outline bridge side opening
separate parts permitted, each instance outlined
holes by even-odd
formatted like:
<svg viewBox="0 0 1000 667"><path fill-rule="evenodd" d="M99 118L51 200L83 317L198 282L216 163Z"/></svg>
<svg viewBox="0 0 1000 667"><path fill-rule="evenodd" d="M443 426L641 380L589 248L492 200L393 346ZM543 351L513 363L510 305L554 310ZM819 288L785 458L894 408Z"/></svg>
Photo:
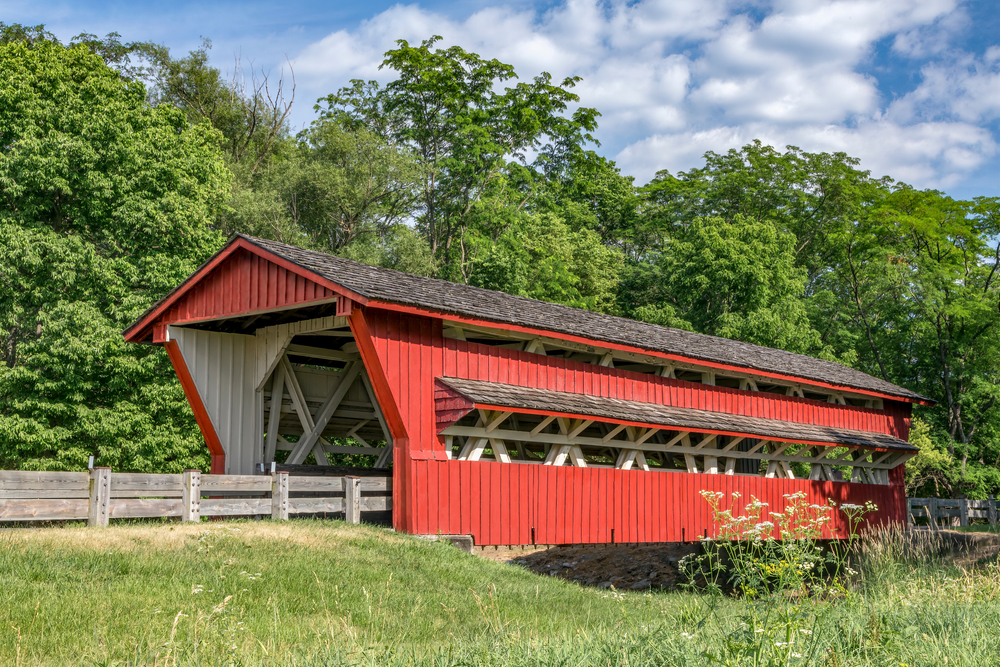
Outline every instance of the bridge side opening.
<svg viewBox="0 0 1000 667"><path fill-rule="evenodd" d="M290 327L286 332L258 331L258 339L263 338L267 364L265 380L261 384L263 439L259 444L263 471L269 471L272 465L301 474L384 474L392 465L393 441L352 333L344 318L324 318L311 326ZM273 346L265 342L273 333L279 340Z"/></svg>

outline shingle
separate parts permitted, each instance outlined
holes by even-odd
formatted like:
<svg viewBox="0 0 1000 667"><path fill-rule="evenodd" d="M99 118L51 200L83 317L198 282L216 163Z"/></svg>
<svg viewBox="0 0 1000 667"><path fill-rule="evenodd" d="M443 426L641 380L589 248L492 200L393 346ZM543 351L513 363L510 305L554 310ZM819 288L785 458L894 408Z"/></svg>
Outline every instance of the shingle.
<svg viewBox="0 0 1000 667"><path fill-rule="evenodd" d="M255 244L370 299L427 309L502 324L512 324L599 341L631 346L654 352L680 355L692 359L735 366L752 371L768 372L919 401L927 399L911 391L844 365L807 356L723 338L694 333L446 281L367 265L350 260L273 241L243 237Z"/></svg>
<svg viewBox="0 0 1000 667"><path fill-rule="evenodd" d="M702 429L796 442L805 441L896 450L915 451L915 447L896 437L886 434L766 419L635 401L615 399L457 378L437 378L440 382L477 404L488 405L516 410L525 409L554 412L663 426L675 430Z"/></svg>

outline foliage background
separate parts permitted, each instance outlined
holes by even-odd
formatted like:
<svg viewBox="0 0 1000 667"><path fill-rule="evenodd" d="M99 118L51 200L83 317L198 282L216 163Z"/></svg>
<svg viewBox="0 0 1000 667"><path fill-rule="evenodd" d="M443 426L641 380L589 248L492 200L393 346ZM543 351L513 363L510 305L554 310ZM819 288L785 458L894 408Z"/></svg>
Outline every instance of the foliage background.
<svg viewBox="0 0 1000 667"><path fill-rule="evenodd" d="M911 439L922 452L908 467L909 493L979 497L1000 491L1000 204L994 197L962 201L871 175L846 154L810 154L790 145L783 152L757 142L705 157L705 166L674 174L664 171L640 187L594 150L599 111L581 105L573 77L560 82L543 72L522 81L510 65L453 47L441 50L433 37L416 46L400 41L382 63L398 77L386 86L354 80L317 102L314 124L293 137L287 125L295 85L239 68L230 79L207 64L211 42L180 58L161 45L82 35L62 45L42 27L0 25L0 412L0 466L27 468L80 469L91 454L120 470L171 471L208 464L199 434L164 354L158 349L124 345L119 332L238 230L375 264L835 360L922 393L938 405L918 408Z"/></svg>

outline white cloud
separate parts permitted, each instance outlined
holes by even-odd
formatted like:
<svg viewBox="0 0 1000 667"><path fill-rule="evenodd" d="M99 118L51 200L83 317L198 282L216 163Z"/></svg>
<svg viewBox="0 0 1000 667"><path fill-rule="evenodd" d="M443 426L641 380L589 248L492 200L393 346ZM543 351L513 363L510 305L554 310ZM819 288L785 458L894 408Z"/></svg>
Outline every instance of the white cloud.
<svg viewBox="0 0 1000 667"><path fill-rule="evenodd" d="M921 58L940 53L948 49L956 36L969 25L970 19L964 8L956 7L955 9L939 17L934 21L897 34L893 41L893 50L900 54L910 58Z"/></svg>
<svg viewBox="0 0 1000 667"><path fill-rule="evenodd" d="M921 69L921 82L916 89L893 102L888 109L888 114L899 122L910 122L920 119L945 119L952 118L971 123L992 121L1000 116L1000 47L995 46L987 50L983 58L976 58L965 53L948 62L931 62Z"/></svg>
<svg viewBox="0 0 1000 667"><path fill-rule="evenodd" d="M499 6L483 9L460 21L413 5L397 5L348 30L337 31L306 47L294 61L296 73L307 91L328 94L351 78L391 79L391 72L377 70L384 52L400 37L414 43L434 34L442 34L444 46L453 44L512 64L523 78L548 70L556 79L575 74L585 78L576 90L583 104L602 111L600 138L607 151L641 182L660 168L683 169L698 165L705 150L725 151L758 138L779 147L792 143L808 151L842 151L862 159L862 167L924 187L943 187L976 170L997 153L997 141L983 125L1000 116L1000 46L978 59L959 52L923 64L917 88L896 100L883 100L876 78L864 73L877 41L890 39L896 52L913 57L939 54L968 21L956 0L774 0L750 13L736 0L610 2L571 0L543 12Z"/></svg>
<svg viewBox="0 0 1000 667"><path fill-rule="evenodd" d="M702 155L709 150L721 153L731 148L738 148L756 139L781 151L791 145L813 152L844 152L861 160L861 168L870 170L875 177L888 175L899 181L924 187L943 188L954 186L967 174L998 153L998 144L986 129L966 123L927 122L904 126L881 118L865 120L852 127L840 125L802 125L791 128L757 123L651 136L630 144L614 157L624 170L637 176L639 182L645 182L662 168L675 173L703 164Z"/></svg>

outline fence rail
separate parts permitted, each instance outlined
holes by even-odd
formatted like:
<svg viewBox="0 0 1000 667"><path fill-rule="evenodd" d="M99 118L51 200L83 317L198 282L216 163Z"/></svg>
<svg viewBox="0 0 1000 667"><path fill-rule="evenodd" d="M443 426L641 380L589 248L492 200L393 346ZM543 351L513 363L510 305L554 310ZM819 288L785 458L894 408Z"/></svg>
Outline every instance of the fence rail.
<svg viewBox="0 0 1000 667"><path fill-rule="evenodd" d="M92 526L106 526L110 519L163 517L180 517L182 521L199 521L202 516L230 516L269 515L276 520L299 514L343 513L347 521L358 523L362 512L392 510L392 477L329 477L297 476L281 471L266 475L204 475L195 469L176 474L116 473L100 467L84 472L0 471L0 522L21 521L85 520Z"/></svg>
<svg viewBox="0 0 1000 667"><path fill-rule="evenodd" d="M992 527L997 525L998 507L1000 503L992 496L987 500L949 499L927 498L908 498L908 522L912 527L915 523L914 518L929 518L930 527L936 530L939 526L939 520L945 520L945 526L968 526L971 519L986 519Z"/></svg>

